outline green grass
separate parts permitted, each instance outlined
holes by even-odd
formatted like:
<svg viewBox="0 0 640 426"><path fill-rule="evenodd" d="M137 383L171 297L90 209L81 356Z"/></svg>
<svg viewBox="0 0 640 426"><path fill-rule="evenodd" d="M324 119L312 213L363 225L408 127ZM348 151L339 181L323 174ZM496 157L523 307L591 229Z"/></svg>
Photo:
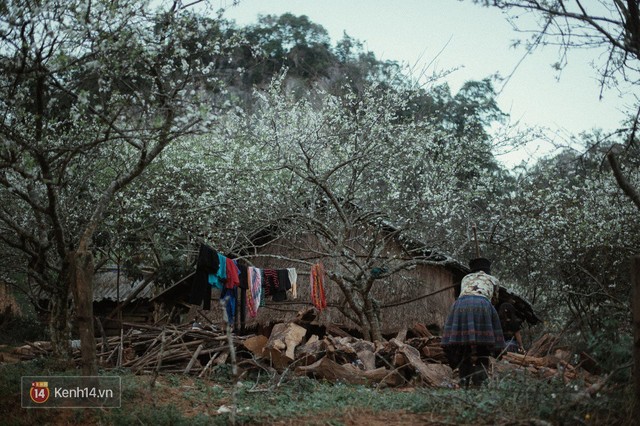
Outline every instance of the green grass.
<svg viewBox="0 0 640 426"><path fill-rule="evenodd" d="M565 384L557 380L538 380L521 373L492 380L485 386L470 390L417 388L402 390L329 383L302 377L291 377L279 384L277 380L243 381L236 387L235 400L237 405L236 424L251 425L279 423L340 425L349 413L366 411L367 415L398 413L405 415L432 415L444 423L459 424L534 424L544 421L550 424L579 425L632 424L630 412L633 399L630 384L618 385L594 396L584 396L584 384L576 383ZM220 407L232 407L234 402L233 385L226 376L219 380L201 379L179 375L159 375L152 388L150 376L134 376L125 370L102 372L106 375L119 375L122 379L122 408L99 410L61 410L21 409L19 397L21 375L62 375L79 374L76 370L45 359L32 361L0 366L0 412L6 413L1 423L10 425L41 424L62 421L67 424L105 424L123 425L138 424L171 425L230 424L231 414L218 412Z"/></svg>

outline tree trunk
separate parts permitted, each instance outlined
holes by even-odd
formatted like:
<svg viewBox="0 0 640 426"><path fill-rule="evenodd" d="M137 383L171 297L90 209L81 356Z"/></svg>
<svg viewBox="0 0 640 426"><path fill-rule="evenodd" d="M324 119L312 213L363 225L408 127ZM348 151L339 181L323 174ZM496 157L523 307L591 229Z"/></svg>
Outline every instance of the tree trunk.
<svg viewBox="0 0 640 426"><path fill-rule="evenodd" d="M366 318L363 317L361 325L361 328L363 339L367 341L372 341L371 334L370 326Z"/></svg>
<svg viewBox="0 0 640 426"><path fill-rule="evenodd" d="M73 294L80 340L81 359L82 375L89 376L97 375L97 366L96 345L94 332L93 311L93 292L92 285L94 269L92 253L90 251L81 249L68 255L69 273L68 275L69 285L72 290Z"/></svg>
<svg viewBox="0 0 640 426"><path fill-rule="evenodd" d="M54 356L59 359L68 359L71 353L70 340L69 307L69 302L68 298L69 292L68 281L62 279L62 283L55 290L51 296L51 312L49 321L50 335Z"/></svg>
<svg viewBox="0 0 640 426"><path fill-rule="evenodd" d="M357 309L353 308L359 320L359 324L362 332L363 339L368 341L372 341L372 337L371 332L370 323L367 318L363 309L359 307L363 305L353 305L358 307Z"/></svg>
<svg viewBox="0 0 640 426"><path fill-rule="evenodd" d="M370 335L370 341L382 341L381 327L380 322L374 308L373 300L371 294L367 294L366 297L363 297L364 301L364 313L367 321L369 325Z"/></svg>

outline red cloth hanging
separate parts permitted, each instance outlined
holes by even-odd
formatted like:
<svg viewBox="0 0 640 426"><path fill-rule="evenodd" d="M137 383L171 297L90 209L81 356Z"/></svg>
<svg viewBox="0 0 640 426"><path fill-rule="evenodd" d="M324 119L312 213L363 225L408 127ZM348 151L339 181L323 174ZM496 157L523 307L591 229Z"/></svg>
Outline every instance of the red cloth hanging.
<svg viewBox="0 0 640 426"><path fill-rule="evenodd" d="M324 274L325 274L323 265L320 262L311 266L311 296L313 305L319 310L322 311L327 305L324 288Z"/></svg>

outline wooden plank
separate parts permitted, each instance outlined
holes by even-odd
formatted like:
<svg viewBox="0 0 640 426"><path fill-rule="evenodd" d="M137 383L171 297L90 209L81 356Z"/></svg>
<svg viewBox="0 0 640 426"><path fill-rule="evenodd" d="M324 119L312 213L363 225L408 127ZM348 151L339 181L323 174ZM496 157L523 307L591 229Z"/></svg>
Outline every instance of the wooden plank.
<svg viewBox="0 0 640 426"><path fill-rule="evenodd" d="M375 354L370 350L365 349L358 352L357 353L358 358L362 363L364 367L364 369L368 371L371 370L375 370Z"/></svg>
<svg viewBox="0 0 640 426"><path fill-rule="evenodd" d="M406 339L408 330L406 328L402 328L398 333L395 339L396 339L401 342L404 342Z"/></svg>
<svg viewBox="0 0 640 426"><path fill-rule="evenodd" d="M409 330L418 337L429 338L433 337L433 335L427 328L423 323L415 323L413 327Z"/></svg>

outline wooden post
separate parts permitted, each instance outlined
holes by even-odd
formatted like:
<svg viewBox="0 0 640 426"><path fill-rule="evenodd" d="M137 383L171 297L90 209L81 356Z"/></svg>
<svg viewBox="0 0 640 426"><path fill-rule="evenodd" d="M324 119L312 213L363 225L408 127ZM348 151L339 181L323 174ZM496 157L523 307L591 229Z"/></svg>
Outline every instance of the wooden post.
<svg viewBox="0 0 640 426"><path fill-rule="evenodd" d="M633 350L634 366L633 373L635 393L634 406L634 418L640 418L640 256L635 256L632 258L631 271L632 297L633 329L634 331L633 343L634 341Z"/></svg>

